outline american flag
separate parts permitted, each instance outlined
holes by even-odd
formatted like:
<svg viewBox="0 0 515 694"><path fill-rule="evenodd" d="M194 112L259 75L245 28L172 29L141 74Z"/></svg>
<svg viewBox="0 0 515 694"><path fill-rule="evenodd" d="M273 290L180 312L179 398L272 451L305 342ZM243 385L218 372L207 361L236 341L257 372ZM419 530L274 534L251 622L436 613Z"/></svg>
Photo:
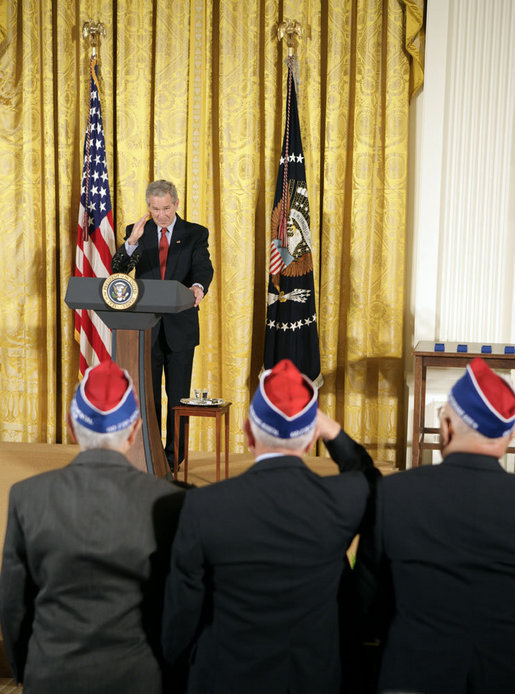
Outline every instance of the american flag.
<svg viewBox="0 0 515 694"><path fill-rule="evenodd" d="M90 93L88 119L84 144L83 169L78 225L75 277L107 277L111 272L111 261L115 248L115 240L111 201L108 179L104 134L101 111L96 57L92 56L90 64ZM76 310L75 321L75 336L80 345L79 373L82 376L87 368L107 358L111 352L111 332L93 311Z"/></svg>
<svg viewBox="0 0 515 694"><path fill-rule="evenodd" d="M324 382L321 374L312 260L309 205L294 76L295 58L290 55L288 62L286 120L271 223L271 245L265 338L264 369L271 369L280 359L287 358L292 360L300 371L310 377L319 387Z"/></svg>

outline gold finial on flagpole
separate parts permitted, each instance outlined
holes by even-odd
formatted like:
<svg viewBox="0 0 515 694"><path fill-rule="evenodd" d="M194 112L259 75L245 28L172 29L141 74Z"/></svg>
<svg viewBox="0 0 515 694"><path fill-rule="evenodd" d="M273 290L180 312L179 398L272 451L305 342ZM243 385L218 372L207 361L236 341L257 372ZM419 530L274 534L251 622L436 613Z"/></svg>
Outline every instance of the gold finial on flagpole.
<svg viewBox="0 0 515 694"><path fill-rule="evenodd" d="M95 22L91 19L87 20L89 21L84 22L82 30L83 38L87 39L89 37L92 50L92 55L95 56L96 54L96 48L98 44L99 36L106 36L105 28L102 22Z"/></svg>
<svg viewBox="0 0 515 694"><path fill-rule="evenodd" d="M296 47L297 37L302 39L303 33L301 24L295 20L286 19L278 26L277 35L278 40L281 41L286 35L286 39L288 50L288 56L293 56Z"/></svg>

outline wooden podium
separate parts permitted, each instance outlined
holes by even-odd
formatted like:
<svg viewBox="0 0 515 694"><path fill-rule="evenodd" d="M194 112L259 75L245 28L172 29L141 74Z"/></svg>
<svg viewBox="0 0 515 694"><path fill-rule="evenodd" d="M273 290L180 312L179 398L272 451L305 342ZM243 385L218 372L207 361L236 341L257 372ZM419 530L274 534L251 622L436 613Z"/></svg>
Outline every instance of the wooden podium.
<svg viewBox="0 0 515 694"><path fill-rule="evenodd" d="M151 330L164 313L177 313L193 306L194 302L193 293L184 285L176 281L148 280L136 280L138 287L138 298L132 307L124 310L111 309L106 303L102 295L103 278L86 278L73 277L69 280L65 300L68 308L94 310L101 319L112 331L112 358L122 368L126 369L132 377L139 400L142 420L142 426L134 444L128 451L127 456L138 469L160 477L165 476L170 470L163 447L156 416L153 395L151 371Z"/></svg>

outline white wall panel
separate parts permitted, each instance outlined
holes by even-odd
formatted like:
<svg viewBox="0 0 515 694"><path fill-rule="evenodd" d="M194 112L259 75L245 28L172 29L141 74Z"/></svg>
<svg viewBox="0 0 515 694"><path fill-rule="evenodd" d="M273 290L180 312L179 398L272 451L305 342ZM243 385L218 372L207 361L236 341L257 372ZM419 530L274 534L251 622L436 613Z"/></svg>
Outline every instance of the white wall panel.
<svg viewBox="0 0 515 694"><path fill-rule="evenodd" d="M419 340L474 342L515 342L515 41L515 0L427 0L425 86L412 105L412 115L416 121L416 142L410 153L409 244L413 256L407 261L409 301L406 319L406 353L410 354ZM443 401L450 386L460 373L444 369L429 374L426 418L430 419L437 404ZM412 362L407 360L408 411L408 439L411 444L413 387ZM509 456L508 467L513 468L513 456ZM412 453L408 447L408 466Z"/></svg>
<svg viewBox="0 0 515 694"><path fill-rule="evenodd" d="M515 32L515 3L511 0L452 0L449 5L449 24L442 157L442 184L436 314L435 337L441 340L458 340L502 342L513 340L514 334L510 310L513 299L513 273L515 265L515 228L511 219L509 202L515 93L514 84L515 45L512 39Z"/></svg>

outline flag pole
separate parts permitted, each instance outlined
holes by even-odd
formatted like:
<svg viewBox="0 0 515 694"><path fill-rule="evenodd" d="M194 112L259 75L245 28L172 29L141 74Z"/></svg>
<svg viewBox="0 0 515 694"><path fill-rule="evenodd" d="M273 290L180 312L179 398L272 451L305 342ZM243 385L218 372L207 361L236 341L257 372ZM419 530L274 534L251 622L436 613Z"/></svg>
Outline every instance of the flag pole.
<svg viewBox="0 0 515 694"><path fill-rule="evenodd" d="M288 57L293 57L297 44L297 37L299 39L303 37L303 32L301 24L297 21L286 18L278 27L277 34L278 40L280 41L286 38L286 40L288 51Z"/></svg>
<svg viewBox="0 0 515 694"><path fill-rule="evenodd" d="M298 62L295 54L295 50L297 46L297 40L303 37L302 26L298 21L287 18L278 26L277 35L279 41L285 39L287 44L288 56L285 62L288 66L288 77L287 106L286 110L287 116L287 120L285 128L286 135L285 146L285 159L283 171L283 191L279 225L278 232L278 241L282 247L287 247L287 219L289 211L288 171L289 149L289 122L291 99L291 86L290 82L292 78L298 83ZM278 272L273 275L273 282L280 295L280 301L283 301L283 293L280 289L280 274Z"/></svg>
<svg viewBox="0 0 515 694"><path fill-rule="evenodd" d="M97 50L101 38L106 36L104 23L90 19L82 25L82 36L89 44L90 51L89 70L89 88L86 130L84 138L81 190L78 217L75 277L107 277L111 272L111 263L115 248L115 239L111 197L108 178L105 140L100 99ZM79 372L81 377L87 368L105 359L111 354L111 331L95 313L82 309L75 312L75 333L80 345Z"/></svg>
<svg viewBox="0 0 515 694"><path fill-rule="evenodd" d="M320 356L313 275L313 264L308 193L297 100L298 62L295 53L298 40L304 35L300 23L286 18L277 28L277 38L286 40L288 55L286 61L288 69L285 110L285 124L270 226L270 249L264 358L264 369L271 369L280 359L288 358L319 387L323 382L320 367Z"/></svg>
<svg viewBox="0 0 515 694"><path fill-rule="evenodd" d="M86 39L90 38L90 44L92 51L92 56L96 58L96 49L99 44L99 36L105 37L106 35L104 24L100 22L95 22L91 19L87 20L89 21L84 22L82 30L83 38Z"/></svg>
<svg viewBox="0 0 515 694"><path fill-rule="evenodd" d="M86 41L89 37L91 50L90 67L90 77L94 77L94 66L96 62L96 50L99 43L99 36L105 37L106 35L104 24L100 22L94 22L91 18L83 23L82 32L83 37ZM88 153L85 176L86 200L86 204L84 208L84 215L82 227L83 229L83 240L86 244L89 240L88 227L88 215L89 193L89 143L90 131L89 124L90 116L88 112L88 121L87 125L88 141L87 147ZM91 99L91 90L90 92L90 101ZM88 105L91 107L91 103Z"/></svg>

